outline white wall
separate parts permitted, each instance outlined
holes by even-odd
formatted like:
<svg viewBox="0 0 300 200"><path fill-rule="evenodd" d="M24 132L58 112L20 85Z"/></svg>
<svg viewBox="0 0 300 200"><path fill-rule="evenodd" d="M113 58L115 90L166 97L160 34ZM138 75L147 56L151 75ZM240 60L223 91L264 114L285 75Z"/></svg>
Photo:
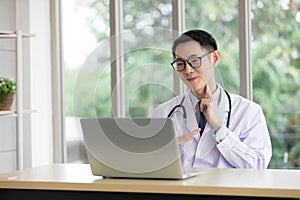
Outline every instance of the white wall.
<svg viewBox="0 0 300 200"><path fill-rule="evenodd" d="M35 37L23 39L23 80L24 108L34 108L36 112L29 114L25 114L24 119L24 162L23 164L24 168L46 164L53 162L52 114L51 63L51 42L50 19L50 0L0 0L0 30L14 30L18 29L35 34ZM0 116L0 173L17 170L16 155L16 117L6 117ZM15 77L15 54L6 52L0 50L0 75L11 76ZM0 40L0 49L5 48L13 49L15 44L13 40L8 41Z"/></svg>
<svg viewBox="0 0 300 200"><path fill-rule="evenodd" d="M16 117L4 116L0 116L0 173L15 170L17 169L17 157L16 153L17 149L16 142ZM15 50L15 45L16 43L14 39L0 39L0 76L6 76L13 77L16 81L16 60L15 62L16 55L15 51L6 51L9 50ZM0 30L16 30L16 2L7 0L0 0ZM13 109L16 106L14 101Z"/></svg>
<svg viewBox="0 0 300 200"><path fill-rule="evenodd" d="M51 77L51 53L50 8L49 0L30 0L30 32L34 33L36 36L31 39L30 52L31 58L30 62L31 70L31 107L37 110L32 116L31 122L32 140L32 166L34 166L51 163L53 162L53 153L52 145L53 147L52 128L52 110Z"/></svg>

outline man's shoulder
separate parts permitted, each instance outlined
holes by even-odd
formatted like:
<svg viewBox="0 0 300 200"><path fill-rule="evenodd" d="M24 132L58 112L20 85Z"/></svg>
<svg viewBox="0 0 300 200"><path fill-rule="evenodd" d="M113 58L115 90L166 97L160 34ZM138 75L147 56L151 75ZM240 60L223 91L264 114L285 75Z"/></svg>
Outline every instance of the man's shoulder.
<svg viewBox="0 0 300 200"><path fill-rule="evenodd" d="M177 96L176 96L167 101L157 105L158 106L163 106L172 105L179 104L182 99L185 95L186 94L182 94Z"/></svg>
<svg viewBox="0 0 300 200"><path fill-rule="evenodd" d="M230 96L232 100L232 103L236 105L237 106L245 106L245 107L253 109L254 108L261 109L261 106L257 103L252 100L246 98L242 96L237 94L232 94L231 92Z"/></svg>
<svg viewBox="0 0 300 200"><path fill-rule="evenodd" d="M154 106L153 105L153 109L151 109L151 113L158 113L167 112L165 113L169 112L170 109L176 105L177 105L181 102L183 97L186 95L184 94L176 96L165 102L158 104Z"/></svg>

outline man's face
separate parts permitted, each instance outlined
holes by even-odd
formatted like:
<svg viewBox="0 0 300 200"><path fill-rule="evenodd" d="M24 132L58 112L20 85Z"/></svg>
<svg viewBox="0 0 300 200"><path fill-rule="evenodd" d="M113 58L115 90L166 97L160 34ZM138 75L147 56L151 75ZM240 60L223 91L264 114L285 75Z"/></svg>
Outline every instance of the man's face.
<svg viewBox="0 0 300 200"><path fill-rule="evenodd" d="M180 77L194 93L203 93L206 84L215 84L214 81L214 66L212 60L211 54L209 54L201 58L201 66L198 68L192 68L186 61L186 66L184 70L182 71L178 71L178 73ZM196 57L200 57L208 53L208 51L201 47L199 43L194 41L190 41L188 42L182 43L177 46L175 50L175 53L176 59L188 60L190 58Z"/></svg>

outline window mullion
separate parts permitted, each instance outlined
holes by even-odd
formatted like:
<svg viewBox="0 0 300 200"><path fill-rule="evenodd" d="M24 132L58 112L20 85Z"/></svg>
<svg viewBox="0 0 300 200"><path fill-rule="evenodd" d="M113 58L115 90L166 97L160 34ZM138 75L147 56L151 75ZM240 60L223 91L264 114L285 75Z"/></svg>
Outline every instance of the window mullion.
<svg viewBox="0 0 300 200"><path fill-rule="evenodd" d="M172 3L172 35L174 41L185 29L185 0L173 0ZM177 72L175 70L174 73L173 80L174 78L173 85L173 89L175 94L177 95L181 94L186 90L186 86L181 82L179 76L177 76Z"/></svg>
<svg viewBox="0 0 300 200"><path fill-rule="evenodd" d="M251 33L250 2L252 0L239 0L239 46L240 68L240 92L241 96L242 96L251 100L252 100L252 73L251 52Z"/></svg>
<svg viewBox="0 0 300 200"><path fill-rule="evenodd" d="M62 9L61 0L50 1L51 13L51 34L53 39L51 42L51 49L52 55L51 59L52 67L52 93L57 95L53 95L52 99L53 103L52 110L53 108L53 157L54 163L61 163L67 162L67 148L65 134L66 136L65 127L65 111L63 103L64 101L64 96L63 92L64 90L64 86L63 82L64 82L63 70L62 53L61 49L63 49L62 44L62 29L61 24L62 18L61 7Z"/></svg>
<svg viewBox="0 0 300 200"><path fill-rule="evenodd" d="M122 78L124 71L124 61L122 53L123 51L123 42L122 38L123 22L123 0L119 1L110 1L110 28L111 62L111 87L112 109L112 115L116 117L125 117L124 90L124 84Z"/></svg>

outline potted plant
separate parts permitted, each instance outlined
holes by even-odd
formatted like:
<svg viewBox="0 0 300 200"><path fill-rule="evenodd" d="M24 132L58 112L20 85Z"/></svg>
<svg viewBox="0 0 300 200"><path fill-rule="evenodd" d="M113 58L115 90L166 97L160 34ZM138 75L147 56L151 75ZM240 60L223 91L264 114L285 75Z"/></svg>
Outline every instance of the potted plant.
<svg viewBox="0 0 300 200"><path fill-rule="evenodd" d="M11 110L11 109L16 91L16 83L13 78L0 77L0 110Z"/></svg>

